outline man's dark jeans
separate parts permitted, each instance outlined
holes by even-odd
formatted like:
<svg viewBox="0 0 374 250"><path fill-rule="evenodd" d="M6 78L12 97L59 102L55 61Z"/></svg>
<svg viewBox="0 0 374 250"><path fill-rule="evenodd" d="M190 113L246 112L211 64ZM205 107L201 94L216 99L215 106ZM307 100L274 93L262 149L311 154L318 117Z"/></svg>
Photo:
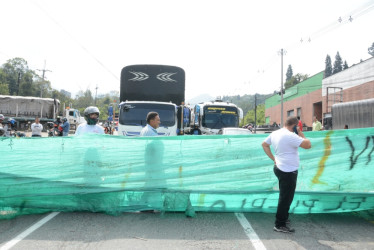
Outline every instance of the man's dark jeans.
<svg viewBox="0 0 374 250"><path fill-rule="evenodd" d="M289 214L288 212L291 204L293 200L296 187L297 178L298 172L297 170L292 172L285 172L281 171L278 167L274 166L274 172L277 177L279 181L279 198L276 216L275 226L279 227L286 226L286 222L288 218Z"/></svg>

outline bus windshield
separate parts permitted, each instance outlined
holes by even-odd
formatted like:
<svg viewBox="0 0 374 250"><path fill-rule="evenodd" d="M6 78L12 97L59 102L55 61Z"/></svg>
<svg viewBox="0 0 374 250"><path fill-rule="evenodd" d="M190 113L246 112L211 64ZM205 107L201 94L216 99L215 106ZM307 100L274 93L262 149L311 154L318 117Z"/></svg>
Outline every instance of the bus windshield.
<svg viewBox="0 0 374 250"><path fill-rule="evenodd" d="M119 121L120 125L131 125L140 126L138 125L144 126L147 124L146 119L148 112L154 111L158 113L160 117L161 122L160 126L165 127L175 126L175 106L173 105L162 104L146 103L126 103L128 104L121 105Z"/></svg>
<svg viewBox="0 0 374 250"><path fill-rule="evenodd" d="M204 108L204 114L202 120L202 126L205 127L212 129L219 129L227 127L239 127L238 110L236 107L216 106L207 106L205 107Z"/></svg>

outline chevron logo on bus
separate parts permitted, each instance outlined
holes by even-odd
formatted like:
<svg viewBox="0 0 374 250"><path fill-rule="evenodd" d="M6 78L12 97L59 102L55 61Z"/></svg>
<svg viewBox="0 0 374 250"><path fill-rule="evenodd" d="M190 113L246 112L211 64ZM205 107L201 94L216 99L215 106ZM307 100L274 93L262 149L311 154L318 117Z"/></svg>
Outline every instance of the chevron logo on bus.
<svg viewBox="0 0 374 250"><path fill-rule="evenodd" d="M134 75L135 76L131 79L128 80L131 81L143 81L148 79L149 77L149 75L145 73L141 72L128 71ZM157 79L161 81L168 82L178 82L170 77L174 75L177 73L172 73L164 72L166 73L161 73L156 76Z"/></svg>
<svg viewBox="0 0 374 250"><path fill-rule="evenodd" d="M149 78L149 75L145 74L147 73L139 72L134 72L130 71L130 73L134 74L135 77L131 79L128 80L133 81L143 81Z"/></svg>
<svg viewBox="0 0 374 250"><path fill-rule="evenodd" d="M176 82L176 80L169 78L173 75L177 73L162 73L157 75L157 79L161 80L159 81L170 82Z"/></svg>

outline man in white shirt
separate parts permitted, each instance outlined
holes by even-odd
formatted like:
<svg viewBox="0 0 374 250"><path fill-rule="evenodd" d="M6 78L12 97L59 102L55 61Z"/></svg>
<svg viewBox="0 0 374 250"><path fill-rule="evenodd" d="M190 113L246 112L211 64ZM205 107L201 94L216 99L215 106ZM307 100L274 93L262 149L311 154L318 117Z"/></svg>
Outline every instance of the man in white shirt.
<svg viewBox="0 0 374 250"><path fill-rule="evenodd" d="M37 117L36 116L34 124L33 122L31 126L32 133L32 137L41 137L41 133L43 129L43 127L41 123L40 125L39 117Z"/></svg>
<svg viewBox="0 0 374 250"><path fill-rule="evenodd" d="M285 123L285 127L273 132L266 138L262 144L263 149L267 155L274 163L274 172L279 181L279 198L274 231L288 233L296 232L295 230L287 226L289 214L288 212L294 196L296 186L299 164L298 148L301 147L305 149L311 148L311 144L310 140L306 139L303 133L298 126L298 118L293 116L292 117L288 117ZM270 145L272 145L275 153L275 157L271 151ZM296 126L297 134L293 132Z"/></svg>
<svg viewBox="0 0 374 250"><path fill-rule="evenodd" d="M156 112L148 112L146 120L147 120L147 124L141 131L140 136L158 136L157 130L156 130L159 126L161 122L160 123L160 118L158 113Z"/></svg>
<svg viewBox="0 0 374 250"><path fill-rule="evenodd" d="M85 109L84 113L84 117L86 121L86 123L80 124L76 130L75 135L80 135L88 133L104 134L104 130L102 126L97 125L99 118L100 112L98 108L93 106L90 106Z"/></svg>

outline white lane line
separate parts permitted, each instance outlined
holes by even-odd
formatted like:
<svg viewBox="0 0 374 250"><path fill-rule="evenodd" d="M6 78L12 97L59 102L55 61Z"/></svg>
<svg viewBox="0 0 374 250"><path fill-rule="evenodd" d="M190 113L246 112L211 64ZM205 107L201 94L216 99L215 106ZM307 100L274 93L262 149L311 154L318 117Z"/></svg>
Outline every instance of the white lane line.
<svg viewBox="0 0 374 250"><path fill-rule="evenodd" d="M244 215L243 213L235 213L235 214L237 218L244 230L244 231L249 239L256 250L266 250L266 248L256 233L253 229L251 225Z"/></svg>
<svg viewBox="0 0 374 250"><path fill-rule="evenodd" d="M1 247L0 250L7 250L11 248L26 237L33 232L53 218L59 214L61 212L53 212L51 213L39 221L34 224L30 227L14 238Z"/></svg>

